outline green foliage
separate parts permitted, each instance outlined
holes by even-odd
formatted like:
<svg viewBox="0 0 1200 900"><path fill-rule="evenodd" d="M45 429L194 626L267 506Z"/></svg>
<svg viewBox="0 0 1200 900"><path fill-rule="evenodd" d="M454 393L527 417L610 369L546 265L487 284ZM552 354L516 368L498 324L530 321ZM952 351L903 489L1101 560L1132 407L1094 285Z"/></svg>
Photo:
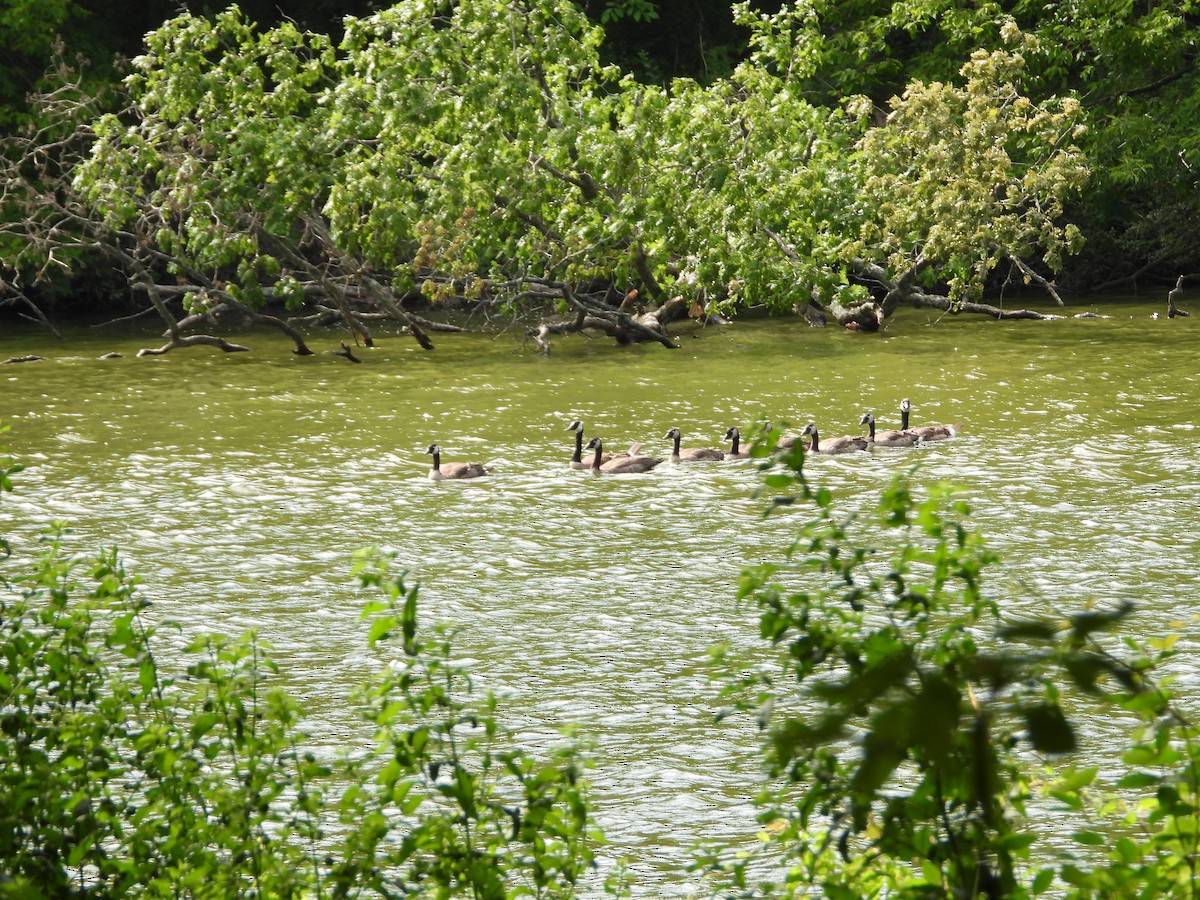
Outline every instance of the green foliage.
<svg viewBox="0 0 1200 900"><path fill-rule="evenodd" d="M385 599L368 606L364 616L371 617L370 642L397 641L403 654L364 690L364 706L375 729L379 748L373 758L349 763L352 786L340 797L339 815L348 835L328 879L335 896L349 893L358 886L372 884L386 896L502 898L517 896L548 898L574 897L577 883L592 866L591 847L599 838L590 821L583 774L587 764L575 740L564 741L544 760L516 746L497 718L494 695L475 700L469 674L452 658L451 631L439 627L429 644L417 638L417 589L387 575L388 558L373 550L360 554L356 569L363 584L380 587ZM412 823L397 834L396 821Z"/></svg>
<svg viewBox="0 0 1200 900"><path fill-rule="evenodd" d="M1088 251L1086 277L1076 265L1074 283L1121 277L1145 266L1174 275L1195 265L1200 132L1200 85L1195 66L1199 0L1170 4L1062 3L954 4L941 0L803 0L767 14L745 2L727 12L629 0L594 9L608 36L568 0L403 1L374 15L347 17L338 37L304 31L291 21L264 28L235 6L210 17L178 15L151 32L127 82L130 107L104 119L89 107L97 141L90 162L77 169L66 159L59 173L80 195L57 228L12 229L16 238L57 242L29 259L44 289L60 261L79 265L79 248L120 242L159 277L207 286L186 299L196 313L227 299L254 308L274 299L294 308L315 291L378 299L381 288L437 300L455 295L516 310L515 300L562 296L561 284L635 286L656 302L676 294L725 307L844 302L848 275L881 289L939 286L956 301L977 297L1006 258L1043 273L1063 271L1067 254ZM54 28L87 21L87 3L9 3L0 18L13 24L17 52L46 55ZM650 86L604 63L610 53L636 59L657 46ZM701 83L659 77L692 52L678 45L691 41L711 63L696 66ZM36 199L54 185L39 184L2 218L46 218Z"/></svg>
<svg viewBox="0 0 1200 900"><path fill-rule="evenodd" d="M0 700L3 718L0 855L12 880L50 896L63 896L76 885L107 893L124 893L136 887L142 896L299 896L306 870L297 847L271 834L291 817L276 804L285 790L303 788L310 764L289 758L294 710L283 696L265 687L270 671L253 636L234 643L208 638L191 647L198 657L183 679L162 674L149 645L154 633L143 621L145 605L113 550L88 566L86 587L77 580L78 565L62 553L62 528L48 533L40 559L31 575L19 577L0 603L4 629Z"/></svg>
<svg viewBox="0 0 1200 900"><path fill-rule="evenodd" d="M844 279L838 255L862 210L852 146L861 129L857 122L839 113L820 109L807 102L795 76L777 73L782 46L794 47L784 32L770 32L752 60L739 67L732 78L705 88L680 81L668 95L643 95L642 182L634 193L641 207L630 214L640 233L658 238L647 245L670 260L675 291L727 307L756 304L779 310L814 295L829 300ZM658 109L657 121L649 123L651 109Z"/></svg>
<svg viewBox="0 0 1200 900"><path fill-rule="evenodd" d="M521 747L499 720L494 696L476 697L467 675L453 657L450 631L440 630L431 644L417 634L417 590L388 575L383 557L365 553L358 566L361 582L382 591L383 599L368 606L371 646L380 658L380 672L363 688L362 711L378 737L377 751L339 760L323 759L304 748L302 715L294 700L275 684L277 669L254 633L234 640L209 634L193 641L178 672L160 662L143 600L114 550L86 565L65 555L61 525L49 532L31 570L0 586L0 897L116 896L221 898L242 897L570 897L589 870L597 835L590 821L580 744L569 737L542 756ZM0 490L16 467L4 457Z"/></svg>
<svg viewBox="0 0 1200 900"><path fill-rule="evenodd" d="M600 22L605 25L624 19L638 23L648 23L659 19L659 8L652 0L615 0L606 5L600 16Z"/></svg>
<svg viewBox="0 0 1200 900"><path fill-rule="evenodd" d="M565 0L469 0L446 7L437 0L407 0L373 16L347 20L341 44L288 25L260 32L234 6L210 20L183 14L152 33L127 82L132 109L99 120L91 158L75 172L74 186L113 232L143 234L181 274L256 307L268 297L298 299L302 282L322 289L369 280L436 300L448 295L507 302L538 286L606 284L636 285L654 301L675 295L728 308L751 304L786 310L798 302L832 303L846 296L847 272L865 263L882 265L898 281L918 270L964 294L977 290L998 256L1043 256L1052 267L1077 245L1078 231L1061 225L1064 198L1077 191L1086 173L1075 144L1078 106L1069 100L1033 104L1014 87L1024 60L1014 52L977 53L963 68L963 86L911 84L886 127L872 128L861 100L833 110L815 106L806 88L822 56L816 20L803 8L762 16L738 6L737 21L751 33L751 56L728 77L706 86L680 80L667 89L643 85L600 62L601 31ZM198 311L210 301L201 293L190 301Z"/></svg>
<svg viewBox="0 0 1200 900"><path fill-rule="evenodd" d="M768 490L786 493L773 506L810 512L783 560L744 571L739 593L757 606L760 635L773 651L766 662L719 652L729 679L727 692L738 708L755 715L764 732L766 757L781 786L761 799L764 829L760 853L729 863L711 855L706 863L723 872L728 896L804 896L1025 897L1043 894L1053 881L1084 896L1196 896L1191 873L1196 860L1196 751L1189 727L1172 711L1169 695L1149 678L1169 652L1169 643L1151 651L1113 638L1127 625L1132 608L1089 610L1060 619L1009 621L989 592L985 575L998 559L963 522L969 510L959 493L941 485L920 498L908 472L894 478L875 508L846 516L836 510L831 494L807 481L803 452L785 457L787 472L768 476ZM1132 773L1111 789L1113 798L1150 789L1126 820L1075 833L1081 853L1057 870L1036 865L1047 803L1063 804L1080 815L1101 817L1113 802L1095 799L1096 771L1069 772L1047 782L1036 758L1060 758L1075 751L1080 740L1075 714L1086 702L1142 722L1143 731L1124 758L1124 764L1159 766L1172 774ZM1085 859L1109 828L1132 832L1141 827L1149 834L1143 843L1127 836L1107 863L1090 866ZM785 882L750 887L763 859L789 868Z"/></svg>
<svg viewBox="0 0 1200 900"><path fill-rule="evenodd" d="M1065 201L1078 195L1090 174L1078 142L1084 135L1080 104L1071 98L1035 104L1017 90L1027 54L1036 52L1037 40L1020 34L1013 26L1003 31L1013 50L976 51L960 71L965 83L960 88L940 82L910 84L893 106L885 126L867 131L859 145L867 169L865 191L879 200L866 214L861 235L851 251L899 275L926 270L936 279L947 282L951 299L978 299L998 261L1010 258L1041 258L1052 271L1060 269L1065 255L1082 247L1082 234L1074 224L1062 225Z"/></svg>
<svg viewBox="0 0 1200 900"><path fill-rule="evenodd" d="M147 38L147 56L139 57L127 86L138 102L141 116L131 125L124 115L107 115L95 124L96 143L90 159L75 172L75 183L85 200L103 213L105 225L113 229L132 227L158 244L182 276L194 271L217 273L222 282L232 282L249 305L262 305L262 285L271 283L278 272L272 237L292 247L288 234L321 206L326 188L322 169L329 150L314 132L310 117L320 115L316 94L325 84L333 52L327 39L301 33L290 23L260 34L234 7L211 20L188 16L173 19Z"/></svg>
<svg viewBox="0 0 1200 900"><path fill-rule="evenodd" d="M57 37L77 10L76 4L68 0L45 0L41 2L29 2L25 0L0 0L0 32L6 36L6 51L4 60L0 67L0 126L7 128L15 125L20 118L19 110L27 93L32 89L34 80L27 66L33 60L50 58ZM41 65L32 70L40 75Z"/></svg>
<svg viewBox="0 0 1200 900"><path fill-rule="evenodd" d="M1145 266L1195 268L1195 244L1186 238L1194 229L1199 168L1192 157L1200 141L1197 111L1200 100L1200 80L1196 68L1196 29L1200 21L1200 4L1193 0L1176 3L1111 3L1104 0L1074 0L1068 3L951 3L944 0L803 0L796 8L818 25L819 39L813 46L821 79L811 78L806 87L831 105L861 93L881 107L912 80L928 83L950 80L964 58L978 49L994 51L1007 45L1006 30L1018 26L1038 42L1028 55L1017 87L1037 104L1067 95L1080 97L1087 132L1080 145L1092 162L1094 176L1080 203L1079 221L1086 224L1090 247L1071 275L1075 284L1092 284L1125 277Z"/></svg>

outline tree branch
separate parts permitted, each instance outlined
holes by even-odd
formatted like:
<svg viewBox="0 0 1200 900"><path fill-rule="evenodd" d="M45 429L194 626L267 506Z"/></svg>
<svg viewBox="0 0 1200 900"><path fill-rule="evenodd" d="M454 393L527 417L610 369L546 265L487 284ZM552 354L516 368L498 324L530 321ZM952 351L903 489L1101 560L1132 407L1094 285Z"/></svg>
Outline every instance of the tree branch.
<svg viewBox="0 0 1200 900"><path fill-rule="evenodd" d="M1053 285L1032 269L1021 259L998 244L993 244L993 249L1016 266L1027 278L1041 286L1054 300L1059 308L1065 308L1065 303Z"/></svg>

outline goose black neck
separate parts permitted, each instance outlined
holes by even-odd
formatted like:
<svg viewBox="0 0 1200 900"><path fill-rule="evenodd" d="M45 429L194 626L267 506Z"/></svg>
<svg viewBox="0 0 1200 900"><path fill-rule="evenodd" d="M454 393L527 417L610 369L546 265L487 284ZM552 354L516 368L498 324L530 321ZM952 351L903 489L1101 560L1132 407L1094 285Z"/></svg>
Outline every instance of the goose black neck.
<svg viewBox="0 0 1200 900"><path fill-rule="evenodd" d="M681 439L681 433L675 433L674 438L673 455L679 455L680 451Z"/></svg>
<svg viewBox="0 0 1200 900"><path fill-rule="evenodd" d="M871 441L875 441L876 431L876 424L873 416L868 418L869 432L869 436Z"/></svg>
<svg viewBox="0 0 1200 900"><path fill-rule="evenodd" d="M582 461L583 437L582 429L575 432L575 446L572 461L577 463Z"/></svg>
<svg viewBox="0 0 1200 900"><path fill-rule="evenodd" d="M435 451L432 455L432 469L436 471L440 469L440 451Z"/></svg>
<svg viewBox="0 0 1200 900"><path fill-rule="evenodd" d="M732 435L731 454L736 455L739 450L740 434L735 430Z"/></svg>
<svg viewBox="0 0 1200 900"><path fill-rule="evenodd" d="M901 409L901 431L908 430L909 426L909 419L910 411L907 409Z"/></svg>
<svg viewBox="0 0 1200 900"><path fill-rule="evenodd" d="M599 470L601 465L602 457L602 442L597 439L595 443L595 453L592 468Z"/></svg>
<svg viewBox="0 0 1200 900"><path fill-rule="evenodd" d="M819 442L819 438L818 431L814 428L811 432L811 441L810 450L813 452L818 452Z"/></svg>

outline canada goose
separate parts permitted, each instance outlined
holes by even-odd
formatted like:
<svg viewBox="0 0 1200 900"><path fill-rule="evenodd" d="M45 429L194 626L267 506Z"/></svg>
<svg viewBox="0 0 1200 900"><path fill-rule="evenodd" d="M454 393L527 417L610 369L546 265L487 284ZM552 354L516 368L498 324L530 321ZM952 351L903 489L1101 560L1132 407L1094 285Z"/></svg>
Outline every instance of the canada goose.
<svg viewBox="0 0 1200 900"><path fill-rule="evenodd" d="M877 431L874 416L869 412L864 414L859 424L867 424L869 428L868 444L884 447L909 447L917 444L920 439L919 435L911 431L901 431L891 430Z"/></svg>
<svg viewBox="0 0 1200 900"><path fill-rule="evenodd" d="M648 472L663 461L658 458L639 456L619 456L611 458L607 462L603 461L603 447L601 438L591 438L587 445L587 449L594 449L593 461L590 467L593 474L620 474Z"/></svg>
<svg viewBox="0 0 1200 900"><path fill-rule="evenodd" d="M811 443L807 449L811 452L822 454L837 454L867 450L867 440L861 437L845 436L828 439L823 443L820 442L819 436L815 423L808 423L802 432L802 436L810 436Z"/></svg>
<svg viewBox="0 0 1200 900"><path fill-rule="evenodd" d="M707 461L719 461L725 458L725 452L712 448L690 448L680 449L681 433L678 428L671 428L664 437L673 440L673 449L670 457L671 463Z"/></svg>
<svg viewBox="0 0 1200 900"><path fill-rule="evenodd" d="M576 419L568 426L568 430L575 432L575 444L573 454L570 463L571 468L579 470L585 470L591 468L591 463L583 461L582 457L583 445L583 428L581 420ZM602 463L612 459L612 454L605 454ZM591 443L587 446L591 447Z"/></svg>
<svg viewBox="0 0 1200 900"><path fill-rule="evenodd" d="M591 468L591 463L583 460L582 456L583 446L583 427L580 419L576 419L569 425L567 430L575 432L575 446L569 466L574 469L586 470ZM603 462L616 458L640 455L641 442L633 442L628 451L613 453L604 453Z"/></svg>
<svg viewBox="0 0 1200 900"><path fill-rule="evenodd" d="M467 479L479 477L489 474L482 464L476 463L448 463L443 466L440 461L440 447L436 443L430 445L426 453L432 455L432 466L428 474L429 479L436 481L454 479Z"/></svg>
<svg viewBox="0 0 1200 900"><path fill-rule="evenodd" d="M911 403L906 397L900 404L901 416L901 430L916 434L923 442L930 442L948 439L957 435L963 429L961 424L923 426L915 428L909 428L909 419L911 408Z"/></svg>
<svg viewBox="0 0 1200 900"><path fill-rule="evenodd" d="M740 449L740 433L738 427L729 427L723 439L731 442L731 446L730 450L725 452L724 459L743 459L750 458L751 454L749 451Z"/></svg>

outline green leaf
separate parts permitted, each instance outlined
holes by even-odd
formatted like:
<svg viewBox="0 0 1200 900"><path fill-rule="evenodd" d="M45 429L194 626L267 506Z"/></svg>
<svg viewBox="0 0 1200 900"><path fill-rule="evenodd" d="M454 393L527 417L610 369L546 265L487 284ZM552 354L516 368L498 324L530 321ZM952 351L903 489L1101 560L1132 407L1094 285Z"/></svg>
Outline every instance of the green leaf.
<svg viewBox="0 0 1200 900"><path fill-rule="evenodd" d="M96 837L95 832L88 832L81 837L76 845L72 847L68 857L68 865L74 868L79 867L88 856L95 843Z"/></svg>
<svg viewBox="0 0 1200 900"><path fill-rule="evenodd" d="M220 721L220 716L216 713L205 713L196 717L189 731L190 736L192 741L197 741L202 737L210 732Z"/></svg>
<svg viewBox="0 0 1200 900"><path fill-rule="evenodd" d="M856 891L839 884L828 881L824 881L821 886L821 896L830 900L862 900L862 894Z"/></svg>
<svg viewBox="0 0 1200 900"><path fill-rule="evenodd" d="M157 671L154 660L149 658L142 661L139 667L139 685L143 691L148 693L154 690L158 686Z"/></svg>
<svg viewBox="0 0 1200 900"><path fill-rule="evenodd" d="M786 489L793 487L795 483L793 476L784 474L767 475L763 479L763 483L767 488L779 490Z"/></svg>
<svg viewBox="0 0 1200 900"><path fill-rule="evenodd" d="M415 641L415 637L417 629L417 591L414 587L406 596L401 619L404 638L404 651L410 655L414 655L420 650Z"/></svg>
<svg viewBox="0 0 1200 900"><path fill-rule="evenodd" d="M368 643L372 648L381 640L387 639L395 630L399 620L394 616L379 616L372 621L368 636Z"/></svg>
<svg viewBox="0 0 1200 900"><path fill-rule="evenodd" d="M1001 847L1015 853L1019 853L1027 849L1038 841L1039 838L1037 834L1027 833L1011 833L1001 836L997 843Z"/></svg>
<svg viewBox="0 0 1200 900"><path fill-rule="evenodd" d="M1093 783L1099 772L1097 766L1083 769L1069 769L1053 783L1056 790L1067 792L1074 792Z"/></svg>
<svg viewBox="0 0 1200 900"><path fill-rule="evenodd" d="M1122 777L1118 782L1117 787L1121 789L1137 789L1157 786L1163 781L1162 776L1141 772L1133 772Z"/></svg>
<svg viewBox="0 0 1200 900"><path fill-rule="evenodd" d="M1031 893L1038 895L1045 893L1053 882L1056 874L1054 869L1048 868L1042 868L1033 879L1031 883Z"/></svg>
<svg viewBox="0 0 1200 900"><path fill-rule="evenodd" d="M1128 837L1119 837L1114 846L1114 850L1121 861L1129 865L1135 864L1142 858L1142 854L1136 843Z"/></svg>
<svg viewBox="0 0 1200 900"><path fill-rule="evenodd" d="M1073 729L1058 704L1041 704L1026 709L1024 713L1029 739L1036 750L1045 753L1068 753L1074 751L1077 746Z"/></svg>

